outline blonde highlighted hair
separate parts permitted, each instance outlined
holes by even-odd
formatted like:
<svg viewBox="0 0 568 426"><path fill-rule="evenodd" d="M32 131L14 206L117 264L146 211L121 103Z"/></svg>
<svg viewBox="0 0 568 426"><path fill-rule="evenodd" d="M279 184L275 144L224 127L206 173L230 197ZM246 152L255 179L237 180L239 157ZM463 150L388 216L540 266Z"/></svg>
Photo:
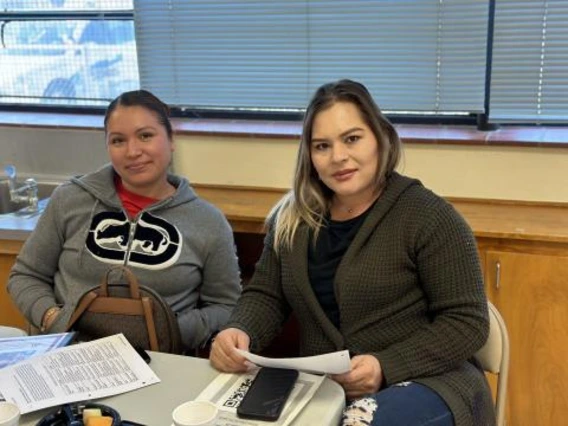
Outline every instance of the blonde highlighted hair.
<svg viewBox="0 0 568 426"><path fill-rule="evenodd" d="M295 235L300 225L305 224L313 233L315 239L330 208L333 192L320 181L311 160L310 148L311 144L313 123L317 114L338 102L347 102L356 105L363 120L372 131L377 141L379 149L379 163L375 178L377 190L382 190L388 177L395 170L401 155L401 141L394 127L383 114L364 85L351 80L344 79L334 82L325 84L317 89L308 106L304 117L302 134L297 157L292 189L281 199L268 215L267 222L274 225L274 248L277 252L282 248L291 249Z"/></svg>

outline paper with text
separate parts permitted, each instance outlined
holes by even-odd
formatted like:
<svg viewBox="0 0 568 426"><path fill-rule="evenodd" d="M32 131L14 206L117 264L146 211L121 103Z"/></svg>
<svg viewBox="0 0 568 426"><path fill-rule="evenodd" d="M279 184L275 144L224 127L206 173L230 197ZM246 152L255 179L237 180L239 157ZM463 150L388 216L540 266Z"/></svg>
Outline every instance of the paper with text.
<svg viewBox="0 0 568 426"><path fill-rule="evenodd" d="M347 350L314 356L307 357L287 358L271 358L259 356L240 349L236 349L242 356L258 366L294 369L313 373L326 374L341 374L350 371L351 366L349 353Z"/></svg>
<svg viewBox="0 0 568 426"><path fill-rule="evenodd" d="M66 403L99 398L126 392L160 382L160 380L121 333L116 335L55 350L12 365L0 370L0 392L6 400L17 404L22 414Z"/></svg>

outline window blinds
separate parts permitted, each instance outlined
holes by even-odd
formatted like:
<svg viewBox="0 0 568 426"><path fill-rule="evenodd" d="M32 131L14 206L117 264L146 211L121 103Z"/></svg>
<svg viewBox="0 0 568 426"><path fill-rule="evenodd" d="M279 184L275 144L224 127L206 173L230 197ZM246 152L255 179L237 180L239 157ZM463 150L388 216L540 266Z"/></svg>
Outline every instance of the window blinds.
<svg viewBox="0 0 568 426"><path fill-rule="evenodd" d="M341 78L356 79L368 86L382 109L390 111L438 113L483 112L484 94L488 3L480 0L394 0L370 1L366 0L240 1L218 0L201 1L175 0L157 2L140 0L135 2L135 21L141 86L153 91L171 105L214 109L291 110L303 109L315 89L323 83Z"/></svg>
<svg viewBox="0 0 568 426"><path fill-rule="evenodd" d="M520 122L567 122L568 108L568 1L564 0L547 1L537 0L498 0L496 4L490 106L490 121L499 122L515 121Z"/></svg>

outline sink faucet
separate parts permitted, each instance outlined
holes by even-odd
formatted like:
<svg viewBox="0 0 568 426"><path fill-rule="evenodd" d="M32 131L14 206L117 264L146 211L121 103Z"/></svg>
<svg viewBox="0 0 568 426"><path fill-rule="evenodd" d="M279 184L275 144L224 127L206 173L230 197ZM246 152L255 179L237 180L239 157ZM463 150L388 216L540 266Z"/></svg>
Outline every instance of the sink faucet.
<svg viewBox="0 0 568 426"><path fill-rule="evenodd" d="M16 167L13 165L8 165L3 169L8 179L8 183L10 195L10 201L16 203L22 203L24 202L28 204L27 211L30 212L38 212L38 185L35 179L31 178L26 179L22 185L18 186Z"/></svg>

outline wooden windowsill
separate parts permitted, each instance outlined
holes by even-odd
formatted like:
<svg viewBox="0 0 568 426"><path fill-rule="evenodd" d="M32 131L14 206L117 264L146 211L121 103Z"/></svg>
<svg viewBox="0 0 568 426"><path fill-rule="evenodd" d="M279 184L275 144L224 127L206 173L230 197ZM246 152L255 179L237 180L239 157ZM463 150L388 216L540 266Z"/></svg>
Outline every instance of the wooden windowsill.
<svg viewBox="0 0 568 426"><path fill-rule="evenodd" d="M486 132L480 131L470 126L428 125L408 125L404 124L395 126L404 143L409 144L470 145L536 147L568 148L568 126L561 127L539 126L529 127L511 126L503 127L495 131ZM181 119L177 118L173 120L177 133L185 135L230 136L276 139L298 139L301 132L301 122L206 119ZM68 114L56 113L12 112L0 111L0 127L45 128L80 130L103 130L103 115Z"/></svg>

